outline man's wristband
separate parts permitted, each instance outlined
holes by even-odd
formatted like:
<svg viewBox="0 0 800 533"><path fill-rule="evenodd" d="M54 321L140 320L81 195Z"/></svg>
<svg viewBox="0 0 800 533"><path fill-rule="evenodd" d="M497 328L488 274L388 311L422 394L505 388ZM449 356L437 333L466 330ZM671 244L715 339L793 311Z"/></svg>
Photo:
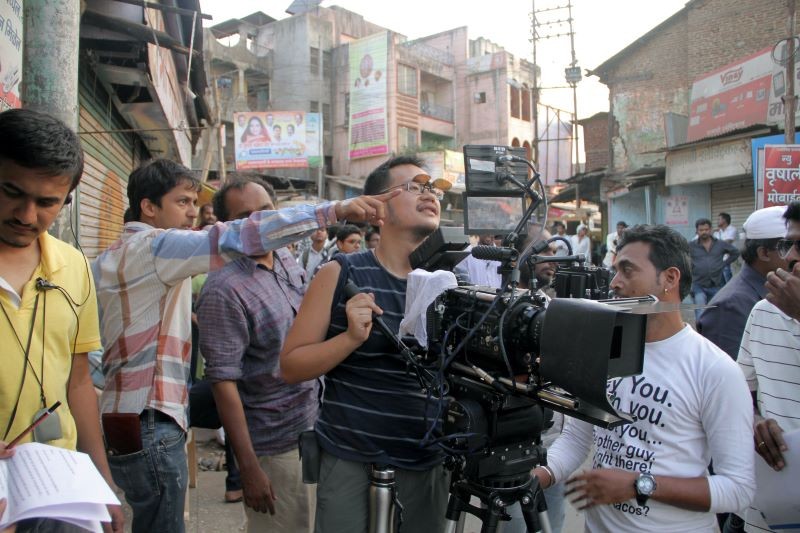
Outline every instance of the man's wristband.
<svg viewBox="0 0 800 533"><path fill-rule="evenodd" d="M554 474L552 470L549 466L545 465L540 465L541 468L545 470L548 474L550 478L550 482L548 486L551 486L556 484L556 479Z"/></svg>

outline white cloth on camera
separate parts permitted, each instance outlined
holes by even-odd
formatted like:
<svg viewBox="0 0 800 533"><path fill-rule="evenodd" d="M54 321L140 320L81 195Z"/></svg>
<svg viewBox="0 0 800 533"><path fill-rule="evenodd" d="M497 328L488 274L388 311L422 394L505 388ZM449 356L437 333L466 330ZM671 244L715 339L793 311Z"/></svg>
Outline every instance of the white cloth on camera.
<svg viewBox="0 0 800 533"><path fill-rule="evenodd" d="M409 334L414 336L421 346L427 346L427 310L431 303L443 292L458 285L454 274L449 271L439 270L431 272L420 269L415 269L408 275L406 294L405 313L400 325L400 336Z"/></svg>

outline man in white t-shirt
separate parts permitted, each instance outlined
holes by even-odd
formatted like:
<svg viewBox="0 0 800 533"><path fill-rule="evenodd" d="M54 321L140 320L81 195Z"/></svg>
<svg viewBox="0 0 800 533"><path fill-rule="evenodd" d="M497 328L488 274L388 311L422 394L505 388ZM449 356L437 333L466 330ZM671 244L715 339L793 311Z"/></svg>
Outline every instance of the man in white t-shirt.
<svg viewBox="0 0 800 533"><path fill-rule="evenodd" d="M454 267L454 273L463 280L467 281L471 284L495 288L500 288L502 285L502 276L498 272L498 268L502 265L498 261L479 259L469 255ZM478 239L478 244L484 246L495 246L494 235L481 235ZM467 251L472 250L470 246Z"/></svg>
<svg viewBox="0 0 800 533"><path fill-rule="evenodd" d="M623 221L618 221L616 227L616 231L608 234L606 240L606 253L603 260L603 267L608 269L612 268L615 256L618 242L621 237L624 230L628 227L627 223Z"/></svg>
<svg viewBox="0 0 800 533"><path fill-rule="evenodd" d="M578 508L585 510L587 531L639 532L718 531L714 513L738 511L750 503L754 493L754 472L750 433L752 415L748 390L740 371L730 357L683 322L680 310L648 316L643 372L639 375L609 380L607 387L612 405L619 411L629 413L634 422L608 430L569 418L561 435L548 451L548 466L534 469L543 487L567 479L567 494ZM617 273L610 286L619 297L639 297L655 293L663 302L679 304L691 288L691 264L687 240L666 226L637 226L627 229L618 245L615 266ZM592 469L573 474L594 446ZM715 475L709 475L707 467L713 456Z"/></svg>
<svg viewBox="0 0 800 533"><path fill-rule="evenodd" d="M797 416L800 398L800 307L800 267L796 266L800 256L797 244L800 240L800 201L789 205L783 216L787 224L786 238L779 242L778 249L784 259L789 262L790 272L780 268L767 275L767 297L755 305L749 316L742 339L738 360L739 365L747 380L755 407L754 444L756 452L775 470L782 470L785 466L784 454L788 449L782 436L784 432L800 430L800 420ZM756 508L750 507L745 516L745 531L772 531Z"/></svg>
<svg viewBox="0 0 800 533"><path fill-rule="evenodd" d="M725 212L720 212L718 216L718 229L713 233L714 238L724 241L731 244L735 242L738 236L736 227L731 224L731 215ZM732 277L731 265L729 263L723 267L723 277L726 284ZM724 259L728 259L726 255Z"/></svg>
<svg viewBox="0 0 800 533"><path fill-rule="evenodd" d="M569 247L564 240L554 240L555 251L555 255L559 257L570 255L569 251ZM566 227L562 221L555 221L553 224L553 232L562 239L572 239L566 233ZM571 245L571 240L570 241L570 247Z"/></svg>

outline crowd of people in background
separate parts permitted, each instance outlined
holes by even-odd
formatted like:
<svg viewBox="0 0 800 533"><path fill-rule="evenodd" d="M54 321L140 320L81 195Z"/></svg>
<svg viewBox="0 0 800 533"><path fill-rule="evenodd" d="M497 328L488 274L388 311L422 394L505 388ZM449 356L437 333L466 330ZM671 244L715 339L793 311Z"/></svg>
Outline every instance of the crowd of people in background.
<svg viewBox="0 0 800 533"><path fill-rule="evenodd" d="M438 415L390 339L374 327L376 315L396 332L404 313L411 252L439 227L443 194L416 157L392 157L366 178L362 197L282 209L270 184L256 175L234 175L198 210L199 183L190 169L165 159L150 160L129 174L127 190L129 205L122 237L90 263L79 251L46 233L80 181L84 162L78 137L59 121L28 109L0 112L0 328L7 342L0 382L0 461L14 454L5 445L55 400L63 402L56 418L24 439L87 452L107 483L120 489L133 512L132 532L183 532L187 482L186 431L195 424L224 428L229 470L225 500L245 504L248 531L366 532L369 518L369 471L375 464L394 466L405 531L443 531L450 481L440 446L420 440ZM707 217L695 221L696 239L689 241L668 226L618 222L602 243L593 246L588 225L580 221L571 237L563 220L546 229L533 224L519 250L524 254L529 244L543 250L535 266L521 261L520 287L535 291L551 306L550 286L559 267L548 257L569 255L612 270L611 288L618 297L654 296L666 303L696 302L696 321L688 324L678 308L648 318L643 373L607 382L612 405L633 415L633 423L607 429L562 416L545 435L549 460L532 471L552 502L548 512L555 531L562 530L565 497L585 512L587 531L769 531L765 516L754 506L756 462L782 472L791 451L784 436L800 428L800 266L800 203L755 210L743 224L744 246L740 252L729 214L719 213L716 233ZM453 269L458 282L503 288L497 262L469 256ZM72 531L71 526L41 517L18 522L17 531ZM524 531L521 505L510 509L508 531ZM109 506L112 530L123 531L121 507ZM98 381L90 377L89 351L102 358ZM497 246L496 235L476 236L476 245ZM302 439L304 461L314 448L316 461L298 462L298 444ZM349 280L364 290L354 295L346 287ZM742 256L741 270L729 269Z"/></svg>

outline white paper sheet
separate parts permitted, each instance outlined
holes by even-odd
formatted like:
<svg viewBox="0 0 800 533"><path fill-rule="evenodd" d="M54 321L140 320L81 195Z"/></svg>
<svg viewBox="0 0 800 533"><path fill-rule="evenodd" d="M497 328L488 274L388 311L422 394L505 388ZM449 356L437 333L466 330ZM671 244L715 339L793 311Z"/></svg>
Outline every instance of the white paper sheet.
<svg viewBox="0 0 800 533"><path fill-rule="evenodd" d="M763 513L769 526L773 529L800 529L800 471L800 429L782 434L789 450L783 453L785 467L779 472L774 471L757 453L755 458L756 468L756 484L757 488L754 506Z"/></svg>
<svg viewBox="0 0 800 533"><path fill-rule="evenodd" d="M17 447L13 458L0 461L0 498L7 498L7 509L0 523L0 529L25 518L45 517L65 520L93 531L102 531L99 521L111 521L105 505L120 503L95 467L88 455L38 443L29 443Z"/></svg>

